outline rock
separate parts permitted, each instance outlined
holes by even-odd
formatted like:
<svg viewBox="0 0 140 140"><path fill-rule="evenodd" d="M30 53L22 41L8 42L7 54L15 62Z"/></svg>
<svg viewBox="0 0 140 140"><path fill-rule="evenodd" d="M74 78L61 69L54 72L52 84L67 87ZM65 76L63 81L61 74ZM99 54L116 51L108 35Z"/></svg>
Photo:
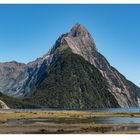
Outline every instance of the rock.
<svg viewBox="0 0 140 140"><path fill-rule="evenodd" d="M0 105L2 109L10 109L1 99L0 101Z"/></svg>

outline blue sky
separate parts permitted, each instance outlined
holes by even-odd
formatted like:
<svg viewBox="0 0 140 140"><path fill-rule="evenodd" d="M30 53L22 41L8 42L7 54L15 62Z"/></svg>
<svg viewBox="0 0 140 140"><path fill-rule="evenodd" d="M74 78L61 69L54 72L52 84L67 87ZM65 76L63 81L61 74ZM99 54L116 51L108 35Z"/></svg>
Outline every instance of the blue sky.
<svg viewBox="0 0 140 140"><path fill-rule="evenodd" d="M82 24L89 30L93 37L97 46L98 50L107 58L111 65L115 67L128 79L140 86L140 47L140 5L0 5L0 62L10 61L14 60L26 63L35 59L45 54L49 50L56 40L60 35L67 32L71 29L73 25L78 22Z"/></svg>

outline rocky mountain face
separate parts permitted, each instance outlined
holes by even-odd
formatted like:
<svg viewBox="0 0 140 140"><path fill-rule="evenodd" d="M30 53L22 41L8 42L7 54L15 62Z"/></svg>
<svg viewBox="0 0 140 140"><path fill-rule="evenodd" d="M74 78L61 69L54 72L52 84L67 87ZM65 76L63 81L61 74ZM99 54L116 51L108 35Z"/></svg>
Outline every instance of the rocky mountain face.
<svg viewBox="0 0 140 140"><path fill-rule="evenodd" d="M27 64L23 64L15 62L0 63L0 91L10 96L17 97L24 97L23 101L24 100L31 102L38 103L38 104L46 107L50 106L56 107L79 108L110 107L139 107L140 89L135 85L129 81L114 68L112 67L103 55L99 53L97 49L93 39L87 29L80 24L76 24L69 32L60 36L54 45L48 53L42 57L34 61Z"/></svg>
<svg viewBox="0 0 140 140"><path fill-rule="evenodd" d="M42 79L39 77L43 75L47 68L49 61L47 61L47 56L46 56L42 58L41 58L27 64L24 64L13 61L12 62L0 63L0 91L3 93L5 93L10 96L17 97L24 96L28 93L35 90L37 86Z"/></svg>
<svg viewBox="0 0 140 140"><path fill-rule="evenodd" d="M69 34L65 37L62 38L62 40L65 40L70 48L71 48L72 52L81 56L86 60L96 67L102 74L102 75L106 80L108 83L108 89L114 96L118 102L121 107L134 107L138 106L138 100L140 92L140 90L137 86L130 82L114 68L111 66L104 56L99 53L96 48L94 41L89 33L82 25L78 24L76 24L71 30Z"/></svg>

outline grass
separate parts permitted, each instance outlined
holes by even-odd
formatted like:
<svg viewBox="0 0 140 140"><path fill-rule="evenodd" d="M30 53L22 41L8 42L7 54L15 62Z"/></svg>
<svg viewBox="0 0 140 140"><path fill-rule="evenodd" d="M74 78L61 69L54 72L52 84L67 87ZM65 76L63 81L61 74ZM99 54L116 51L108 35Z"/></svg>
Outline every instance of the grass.
<svg viewBox="0 0 140 140"><path fill-rule="evenodd" d="M7 112L4 112L0 113L0 120L6 119L19 118L33 118L31 117L36 118L40 117L57 118L81 118L98 117L110 117L108 116L113 117L140 117L140 113L138 112L134 113L126 112L121 113L119 112L113 112L115 113L109 112L93 112L77 111L16 111L12 112L11 111Z"/></svg>

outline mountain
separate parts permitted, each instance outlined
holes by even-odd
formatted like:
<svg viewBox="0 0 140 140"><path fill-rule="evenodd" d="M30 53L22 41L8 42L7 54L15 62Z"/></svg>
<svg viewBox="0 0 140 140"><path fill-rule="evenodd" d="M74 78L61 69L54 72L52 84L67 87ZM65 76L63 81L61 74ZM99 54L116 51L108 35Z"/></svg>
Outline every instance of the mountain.
<svg viewBox="0 0 140 140"><path fill-rule="evenodd" d="M35 90L36 86L40 79L40 77L46 69L48 65L47 66L48 60L47 62L47 57L43 57L45 58L41 58L27 64L24 64L13 61L4 63L0 63L0 90L1 92L6 94L10 96L17 97L23 96L30 92L32 91L30 90Z"/></svg>
<svg viewBox="0 0 140 140"><path fill-rule="evenodd" d="M98 108L109 107L119 107L119 106L113 95L107 90L107 84L105 80L102 76L98 69L85 60L80 56L76 54L73 54L69 48L68 49L62 50L58 53L61 53L54 59L50 65L49 69L46 72L46 77L35 92L24 99L26 101L45 107L52 107L56 108L57 107L61 108L82 109ZM62 45L61 47L67 47Z"/></svg>
<svg viewBox="0 0 140 140"><path fill-rule="evenodd" d="M5 63L0 63L0 91L6 94L17 98L25 102L30 102L34 104L38 105L42 107L53 107L74 108L89 109L93 108L112 107L139 107L140 88L128 80L114 68L112 67L103 55L99 53L97 49L94 41L87 29L80 24L76 24L69 32L60 36L49 52L42 57L34 61L27 64L18 63L14 61Z"/></svg>

